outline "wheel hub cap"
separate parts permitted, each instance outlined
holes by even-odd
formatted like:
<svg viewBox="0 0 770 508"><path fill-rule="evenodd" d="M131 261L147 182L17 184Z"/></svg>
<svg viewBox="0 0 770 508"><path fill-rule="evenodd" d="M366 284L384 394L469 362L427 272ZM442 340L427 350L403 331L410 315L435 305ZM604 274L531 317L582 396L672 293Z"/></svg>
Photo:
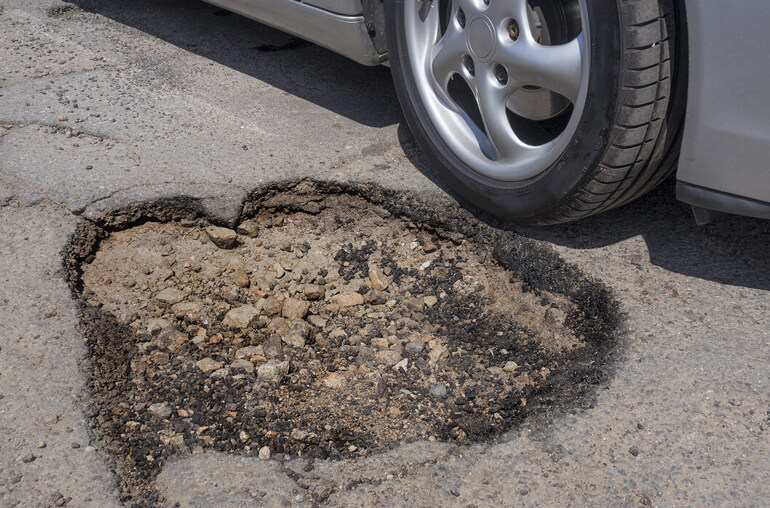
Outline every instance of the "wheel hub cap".
<svg viewBox="0 0 770 508"><path fill-rule="evenodd" d="M467 40L468 46L472 54L480 61L486 61L490 59L494 53L495 43L495 36L492 24L488 18L481 16L472 20L467 29Z"/></svg>

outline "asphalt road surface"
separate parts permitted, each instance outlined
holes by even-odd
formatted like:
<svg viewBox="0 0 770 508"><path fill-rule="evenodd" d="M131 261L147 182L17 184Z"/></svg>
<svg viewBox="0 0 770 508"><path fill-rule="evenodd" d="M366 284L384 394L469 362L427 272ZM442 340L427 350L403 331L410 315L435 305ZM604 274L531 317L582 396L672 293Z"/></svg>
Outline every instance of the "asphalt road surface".
<svg viewBox="0 0 770 508"><path fill-rule="evenodd" d="M196 0L74 0L0 0L0 506L118 506L120 494L106 454L89 429L85 369L88 355L77 306L63 277L61 251L80 220L97 218L131 204L179 196L190 197L217 222L233 225L249 192L265 185L307 177L321 181L374 183L388 189L412 192L450 208L456 201L420 156L400 113L387 68L363 68L325 50ZM770 222L734 217L698 228L668 182L639 202L572 225L542 229L513 229L555 249L566 260L613 288L625 317L622 343L611 378L585 407L535 425L526 423L499 441L468 446L425 441L408 444L371 458L308 463L299 457L280 461L207 452L168 462L158 478L158 489L168 505L194 506L310 503L312 490L319 481L338 485L326 502L333 505L508 506L764 506L770 498Z"/></svg>

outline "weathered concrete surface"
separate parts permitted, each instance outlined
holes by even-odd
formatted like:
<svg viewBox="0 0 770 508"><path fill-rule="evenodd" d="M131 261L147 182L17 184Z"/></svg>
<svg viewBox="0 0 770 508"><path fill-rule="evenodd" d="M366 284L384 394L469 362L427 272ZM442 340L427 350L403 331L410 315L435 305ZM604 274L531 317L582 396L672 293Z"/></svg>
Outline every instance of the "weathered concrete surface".
<svg viewBox="0 0 770 508"><path fill-rule="evenodd" d="M393 189L412 189L449 201L416 151L403 124L386 68L362 68L313 45L282 51L259 51L259 46L286 44L288 36L202 3L178 0L77 0L74 5L49 0L0 0L0 273L0 505L46 505L63 496L73 506L116 504L117 494L104 456L92 449L83 404L85 342L77 329L77 313L60 273L59 252L80 214L93 217L137 201L175 196L192 196L222 222L234 222L246 193L260 185L304 176L341 181L372 181ZM529 424L501 443L457 448L406 447L365 463L270 463L207 454L169 463L158 483L170 504L197 505L256 503L261 491L275 502L307 500L310 490L343 486L328 499L333 504L448 505L733 505L762 506L770 496L770 347L770 227L767 222L736 218L698 229L667 185L637 203L575 225L522 232L555 245L564 257L617 289L622 308L628 315L626 344L615 375L592 406L546 425ZM49 11L68 4L86 10Z"/></svg>

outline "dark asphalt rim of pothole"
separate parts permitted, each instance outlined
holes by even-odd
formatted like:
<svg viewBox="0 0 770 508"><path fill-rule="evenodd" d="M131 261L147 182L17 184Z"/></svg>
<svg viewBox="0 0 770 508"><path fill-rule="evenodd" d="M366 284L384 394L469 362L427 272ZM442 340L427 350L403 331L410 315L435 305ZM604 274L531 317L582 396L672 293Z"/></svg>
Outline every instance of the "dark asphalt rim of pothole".
<svg viewBox="0 0 770 508"><path fill-rule="evenodd" d="M621 321L617 303L610 289L601 283L586 276L575 266L565 263L556 252L544 244L488 225L457 205L447 206L446 201L420 197L408 192L388 190L372 184L345 184L302 180L266 186L252 192L243 204L239 218L232 224L223 224L206 214L197 200L185 197L163 199L149 203L137 203L95 219L81 219L63 252L65 277L81 309L81 327L91 347L93 333L104 328L104 323L114 323L117 337L125 334L109 314L84 302L82 298L82 264L92 260L102 241L111 233L131 228L147 222L168 222L173 220L190 219L231 227L267 208L286 213L302 211L296 200L280 198L304 193L312 196L346 194L362 198L374 205L380 206L396 216L410 221L419 228L446 238L459 234L487 249L490 255L505 269L514 273L533 291L546 291L563 295L577 304L580 313L579 326L574 332L585 335L585 346L569 355L569 366L550 377L538 387L533 399L521 410L520 417L511 430L526 421L537 429L547 428L548 421L561 414L592 406L595 399L596 388L611 378ZM130 499L131 486L120 474L120 457L113 453L110 445L95 431L97 439L108 453L111 466L118 476L118 483L125 501ZM90 354L85 369L89 378L86 408L92 428L98 428L99 407L90 403L91 388L94 383L95 366Z"/></svg>

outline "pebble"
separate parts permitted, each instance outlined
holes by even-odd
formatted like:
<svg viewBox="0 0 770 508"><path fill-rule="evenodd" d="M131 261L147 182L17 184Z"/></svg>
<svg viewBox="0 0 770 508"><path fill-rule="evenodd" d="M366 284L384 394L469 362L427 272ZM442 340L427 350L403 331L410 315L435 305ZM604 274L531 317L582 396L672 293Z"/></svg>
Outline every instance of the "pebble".
<svg viewBox="0 0 770 508"><path fill-rule="evenodd" d="M148 412L160 419L166 419L170 417L172 413L172 411L167 404L163 403L154 403L148 407Z"/></svg>
<svg viewBox="0 0 770 508"><path fill-rule="evenodd" d="M510 373L515 373L515 372L519 367L517 363L513 361L507 361L503 367L503 371Z"/></svg>
<svg viewBox="0 0 770 508"><path fill-rule="evenodd" d="M282 316L287 319L304 319L309 309L310 304L306 301L293 298L288 298L283 302L282 311Z"/></svg>
<svg viewBox="0 0 770 508"><path fill-rule="evenodd" d="M411 341L407 344L405 348L408 353L417 354L421 353L425 347L425 341L421 339L416 339Z"/></svg>
<svg viewBox="0 0 770 508"><path fill-rule="evenodd" d="M313 301L318 300L323 300L325 296L325 287L320 285L314 284L308 284L304 287L303 291L306 298Z"/></svg>
<svg viewBox="0 0 770 508"><path fill-rule="evenodd" d="M428 295L430 296L426 296L423 300L426 307L430 308L436 305L438 301L437 297L433 295Z"/></svg>
<svg viewBox="0 0 770 508"><path fill-rule="evenodd" d="M273 316L281 314L283 303L282 301L273 296L270 296L265 299L263 307L264 312L269 316Z"/></svg>
<svg viewBox="0 0 770 508"><path fill-rule="evenodd" d="M408 371L407 370L409 359L405 358L396 363L393 367L393 369L397 371L400 370L404 372Z"/></svg>
<svg viewBox="0 0 770 508"><path fill-rule="evenodd" d="M196 366L200 369L205 373L209 373L217 370L223 367L223 363L215 360L209 357L206 357L196 362Z"/></svg>
<svg viewBox="0 0 770 508"><path fill-rule="evenodd" d="M631 446L628 451L629 451L630 454L635 457L639 455L639 450L637 446Z"/></svg>
<svg viewBox="0 0 770 508"><path fill-rule="evenodd" d="M365 302L362 294L355 292L344 292L339 294L335 295L331 298L332 303L336 304L341 308L361 305Z"/></svg>
<svg viewBox="0 0 770 508"><path fill-rule="evenodd" d="M259 346L247 346L236 350L235 357L237 359L249 359L256 356L264 356L264 351L263 347L258 345Z"/></svg>
<svg viewBox="0 0 770 508"><path fill-rule="evenodd" d="M269 447L268 446L264 446L259 449L258 458L264 460L269 460L271 456L271 451Z"/></svg>
<svg viewBox="0 0 770 508"><path fill-rule="evenodd" d="M383 291L387 289L390 283L385 277L378 267L374 264L370 264L368 268L369 272L369 279L371 288L376 291Z"/></svg>
<svg viewBox="0 0 770 508"><path fill-rule="evenodd" d="M345 375L340 372L333 372L325 376L322 383L325 387L335 389L339 389L345 387L347 383Z"/></svg>
<svg viewBox="0 0 770 508"><path fill-rule="evenodd" d="M444 383L436 383L430 390L430 394L434 397L444 399L447 395L447 389Z"/></svg>
<svg viewBox="0 0 770 508"><path fill-rule="evenodd" d="M36 445L37 448L39 449L46 448L47 444L45 441L39 441Z"/></svg>
<svg viewBox="0 0 770 508"><path fill-rule="evenodd" d="M289 362L285 360L284 361L271 360L259 366L258 371L258 378L263 381L272 382L279 382L288 374L289 368Z"/></svg>
<svg viewBox="0 0 770 508"><path fill-rule="evenodd" d="M185 299L186 295L183 291L175 288L167 288L158 293L155 298L159 301L165 304L169 305L173 305L178 303Z"/></svg>
<svg viewBox="0 0 770 508"><path fill-rule="evenodd" d="M241 329L245 329L250 326L259 313L258 309L253 306L245 305L230 310L225 316L222 322L223 324L232 328Z"/></svg>
<svg viewBox="0 0 770 508"><path fill-rule="evenodd" d="M248 374L251 374L255 372L254 364L250 361L245 359L235 359L230 365L230 371L242 371Z"/></svg>
<svg viewBox="0 0 770 508"><path fill-rule="evenodd" d="M277 325L275 323L280 318L277 318L268 326L276 331L282 342L294 347L303 347L309 342L313 335L313 329L310 324L300 319L294 319L287 321L281 318Z"/></svg>
<svg viewBox="0 0 770 508"><path fill-rule="evenodd" d="M245 221L238 225L237 230L236 228L237 233L246 236L250 238L254 238L258 236L259 232L259 225L257 221L253 219Z"/></svg>
<svg viewBox="0 0 770 508"><path fill-rule="evenodd" d="M222 249L231 249L237 246L238 242L237 233L231 229L214 226L208 226L205 230L208 237L216 246Z"/></svg>
<svg viewBox="0 0 770 508"><path fill-rule="evenodd" d="M407 309L412 312L423 312L425 304L422 298L413 297L408 299L405 304Z"/></svg>
<svg viewBox="0 0 770 508"><path fill-rule="evenodd" d="M447 357L448 357L448 349L444 346L440 346L430 351L428 354L430 361L435 363Z"/></svg>

